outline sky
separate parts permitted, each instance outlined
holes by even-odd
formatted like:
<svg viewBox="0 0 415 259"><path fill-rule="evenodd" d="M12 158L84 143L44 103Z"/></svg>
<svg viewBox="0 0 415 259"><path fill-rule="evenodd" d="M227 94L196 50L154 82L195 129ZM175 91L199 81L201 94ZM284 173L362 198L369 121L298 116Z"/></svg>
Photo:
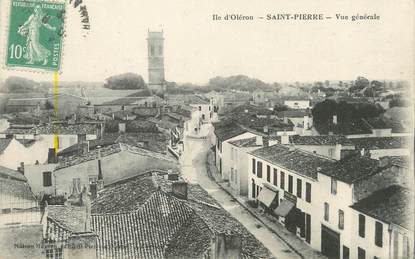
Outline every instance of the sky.
<svg viewBox="0 0 415 259"><path fill-rule="evenodd" d="M321 1L295 0L291 1L265 0L258 2L243 0L216 0L204 1L182 0L167 1L155 0L151 1L135 0L83 0L89 12L91 27L88 35L82 30L78 10L67 5L66 29L67 33L64 42L62 70L58 80L65 81L102 81L109 76L129 72L140 74L147 82L147 47L146 39L148 29L163 29L165 38L165 77L167 81L190 82L204 84L212 77L242 74L268 82L332 80L352 80L361 75L371 79L412 79L414 72L414 2L410 0ZM262 20L248 21L212 21L212 15L238 14L258 16L264 16L269 13L322 13L334 19L323 21L268 21ZM26 72L6 69L2 64L0 74L2 80L11 75L27 77L36 80L53 80L53 74ZM380 21L339 21L334 18L337 13L350 16L358 14L376 14L381 16ZM7 31L8 13L8 1L1 0L1 32ZM6 33L1 33L1 61L4 65Z"/></svg>

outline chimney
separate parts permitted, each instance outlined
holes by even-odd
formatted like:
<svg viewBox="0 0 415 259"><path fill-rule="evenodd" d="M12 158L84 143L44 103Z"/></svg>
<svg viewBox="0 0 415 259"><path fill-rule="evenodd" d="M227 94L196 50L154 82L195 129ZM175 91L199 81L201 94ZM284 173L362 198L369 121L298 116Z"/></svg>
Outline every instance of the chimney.
<svg viewBox="0 0 415 259"><path fill-rule="evenodd" d="M211 248L212 253L215 253L210 257L215 258L240 259L242 258L242 239L241 235L237 234L236 234L217 233L219 234L216 234L214 239L212 243L212 250Z"/></svg>
<svg viewBox="0 0 415 259"><path fill-rule="evenodd" d="M288 116L287 118L284 114L283 121L286 125L288 122Z"/></svg>
<svg viewBox="0 0 415 259"><path fill-rule="evenodd" d="M333 115L333 124L336 125L337 125L338 121L337 120L337 115Z"/></svg>
<svg viewBox="0 0 415 259"><path fill-rule="evenodd" d="M296 150L295 145L292 143L290 143L289 146L289 151L292 152Z"/></svg>
<svg viewBox="0 0 415 259"><path fill-rule="evenodd" d="M119 125L119 133L125 133L126 131L126 123L124 122L120 122Z"/></svg>
<svg viewBox="0 0 415 259"><path fill-rule="evenodd" d="M98 148L98 181L101 180L103 180L102 168L101 159L101 146L96 147Z"/></svg>
<svg viewBox="0 0 415 259"><path fill-rule="evenodd" d="M105 128L103 123L101 123L100 126L100 139L102 140L104 138Z"/></svg>
<svg viewBox="0 0 415 259"><path fill-rule="evenodd" d="M258 135L256 135L256 145L261 146L263 146L263 137Z"/></svg>
<svg viewBox="0 0 415 259"><path fill-rule="evenodd" d="M22 174L24 175L24 162L20 162L20 167L18 167L18 171Z"/></svg>
<svg viewBox="0 0 415 259"><path fill-rule="evenodd" d="M82 190L81 197L81 207L82 205L85 209L85 224L84 231L86 232L90 232L91 230L91 195L88 191L86 187L84 186Z"/></svg>
<svg viewBox="0 0 415 259"><path fill-rule="evenodd" d="M289 142L289 137L287 133L285 131L281 136L281 144L283 145L287 145L291 142Z"/></svg>
<svg viewBox="0 0 415 259"><path fill-rule="evenodd" d="M187 200L187 195L188 189L187 182L181 181L176 181L172 183L172 194L176 197L180 199L183 199Z"/></svg>
<svg viewBox="0 0 415 259"><path fill-rule="evenodd" d="M89 153L90 150L89 145L89 141L85 141L87 142L81 144L82 146L82 153L85 154Z"/></svg>
<svg viewBox="0 0 415 259"><path fill-rule="evenodd" d="M268 125L265 125L263 128L263 132L266 133L268 133Z"/></svg>
<svg viewBox="0 0 415 259"><path fill-rule="evenodd" d="M341 154L342 150L342 145L340 144L336 144L335 149L334 159L337 160L341 160L342 156Z"/></svg>
<svg viewBox="0 0 415 259"><path fill-rule="evenodd" d="M48 155L48 164L52 164L57 163L57 156L55 148L49 148Z"/></svg>

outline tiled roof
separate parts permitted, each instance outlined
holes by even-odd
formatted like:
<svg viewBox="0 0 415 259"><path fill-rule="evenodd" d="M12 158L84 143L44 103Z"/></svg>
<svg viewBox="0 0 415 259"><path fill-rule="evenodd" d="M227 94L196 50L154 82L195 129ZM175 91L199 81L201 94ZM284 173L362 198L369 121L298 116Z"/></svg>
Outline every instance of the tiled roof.
<svg viewBox="0 0 415 259"><path fill-rule="evenodd" d="M4 178L8 178L20 181L27 181L26 177L21 173L15 170L10 169L6 167L0 166L0 177Z"/></svg>
<svg viewBox="0 0 415 259"><path fill-rule="evenodd" d="M108 156L125 150L131 153L137 154L167 161L177 163L178 162L174 158L164 154L148 150L138 147L133 146L123 143L118 143L111 145L107 146L100 149L101 157ZM59 161L59 165L55 169L55 171L64 168L76 165L85 162L98 159L98 154L99 152L97 148L85 154L78 154L71 156L64 157Z"/></svg>
<svg viewBox="0 0 415 259"><path fill-rule="evenodd" d="M68 205L48 205L47 208L48 213L48 217L52 219L62 227L69 231L73 233L85 232L86 211L84 207L80 206Z"/></svg>
<svg viewBox="0 0 415 259"><path fill-rule="evenodd" d="M152 117L156 116L159 112L159 108L147 107L135 107L132 112L138 116L145 117Z"/></svg>
<svg viewBox="0 0 415 259"><path fill-rule="evenodd" d="M98 157L98 149L95 149L85 154L75 154L71 156L66 157L62 157L62 159L60 159L59 164L54 170L58 170L64 168L69 167L85 162L97 159ZM115 144L101 148L101 156L104 157L113 154L121 152L122 148L121 150L120 144Z"/></svg>
<svg viewBox="0 0 415 259"><path fill-rule="evenodd" d="M349 184L360 180L369 176L377 173L381 171L379 167L379 161L368 157L363 157L358 154L357 155L351 156L335 162L332 167L327 170L322 169L322 173L330 176Z"/></svg>
<svg viewBox="0 0 415 259"><path fill-rule="evenodd" d="M10 143L12 139L10 138L0 138L0 153L1 153L7 148Z"/></svg>
<svg viewBox="0 0 415 259"><path fill-rule="evenodd" d="M232 121L220 121L222 122L215 123L213 124L215 129L214 128L214 132L217 137L220 141L225 141L241 134L247 132L247 130L243 128L236 123Z"/></svg>
<svg viewBox="0 0 415 259"><path fill-rule="evenodd" d="M157 133L159 132L157 127L156 123L152 122L148 120L134 120L132 121L128 121L126 125L126 131L131 133L142 132L150 132Z"/></svg>
<svg viewBox="0 0 415 259"><path fill-rule="evenodd" d="M199 105L205 105L210 103L209 100L203 97L198 95L195 95L191 94L193 95L188 95L185 97L187 102L187 103L192 104Z"/></svg>
<svg viewBox="0 0 415 259"><path fill-rule="evenodd" d="M11 179L0 178L0 195L5 195L9 196L23 199L35 202L36 200L35 196L34 196L28 183L24 181L22 181Z"/></svg>
<svg viewBox="0 0 415 259"><path fill-rule="evenodd" d="M155 191L147 201L136 211L124 213L106 214L92 214L92 228L98 235L97 253L99 257L124 258L163 258L165 250L173 236L177 234L181 227L192 215L192 211L184 202L173 197L161 191Z"/></svg>
<svg viewBox="0 0 415 259"><path fill-rule="evenodd" d="M274 114L274 111L264 108L256 106L249 104L242 104L244 105L240 105L232 109L228 114L231 116L232 116L235 114L250 115L270 115Z"/></svg>
<svg viewBox="0 0 415 259"><path fill-rule="evenodd" d="M174 128L178 126L178 123L175 123L168 120L167 119L163 119L149 118L148 120L152 122L156 123L157 126L163 129L170 129Z"/></svg>
<svg viewBox="0 0 415 259"><path fill-rule="evenodd" d="M332 160L315 155L302 150L296 149L290 149L289 147L277 144L272 146L261 148L254 151L250 152L253 156L263 159L271 163L275 164L280 165L288 169L310 178L317 179L318 170L321 170L322 173L333 166L333 160Z"/></svg>
<svg viewBox="0 0 415 259"><path fill-rule="evenodd" d="M311 114L310 110L306 109L292 109L294 110L278 111L276 113L279 118L285 118L283 117L292 118L301 118L307 115L311 116Z"/></svg>
<svg viewBox="0 0 415 259"><path fill-rule="evenodd" d="M108 185L104 189L100 191L98 197L92 202L92 212L97 214L102 213L108 213L127 212L137 210L157 189L156 184L151 175L146 174L142 174L131 178Z"/></svg>
<svg viewBox="0 0 415 259"><path fill-rule="evenodd" d="M140 133L135 133L121 134L116 140L117 143L122 143L141 148L160 153L166 153L168 142L167 144L168 139L163 133L155 132L138 132Z"/></svg>
<svg viewBox="0 0 415 259"><path fill-rule="evenodd" d="M59 134L92 134L96 134L97 130L96 125L92 124L70 124L66 125L62 124L45 124L47 125L43 125L35 127L27 131L29 132L26 133L39 134L46 134L48 135L56 133Z"/></svg>
<svg viewBox="0 0 415 259"><path fill-rule="evenodd" d="M239 140L230 141L229 143L236 146L241 147L258 147L262 145L257 145L256 138L257 137L251 137L253 138L237 139Z"/></svg>
<svg viewBox="0 0 415 259"><path fill-rule="evenodd" d="M171 181L164 179L162 175L143 175L121 181L105 187L99 194L99 199L93 202L93 212L102 214L93 214L92 227L99 236L98 247L99 254L106 257L111 256L143 258L183 257L198 258L209 249L214 233L238 234L242 236L242 253L244 257L263 258L271 257L269 251L235 219L227 212L204 190L198 185L188 184L188 200L176 199L171 193Z"/></svg>
<svg viewBox="0 0 415 259"><path fill-rule="evenodd" d="M409 137L369 137L365 138L351 138L350 140L355 144L356 148L360 149L363 148L368 150L385 149L392 149L405 148L409 147L410 139Z"/></svg>
<svg viewBox="0 0 415 259"><path fill-rule="evenodd" d="M290 143L292 143L296 145L330 145L332 146L338 144L349 146L354 146L353 142L349 139L342 135L324 135L312 136L308 136L292 135L294 136L289 136ZM281 142L281 136L277 136L275 137L271 137L271 139Z"/></svg>
<svg viewBox="0 0 415 259"><path fill-rule="evenodd" d="M96 149L98 146L103 147L104 147L115 144L115 141L118 136L108 135L110 136L105 136L104 139L100 139L92 140L89 141L89 149L92 150ZM82 150L83 149L82 145L76 144L73 145L68 147L62 150L58 153L58 156L63 156L74 155L79 154Z"/></svg>
<svg viewBox="0 0 415 259"><path fill-rule="evenodd" d="M371 195L359 201L351 206L353 208L370 216L388 223L391 223L399 225L409 230L413 231L413 225L414 211L413 207L414 197L413 192L400 186L395 185L373 192Z"/></svg>

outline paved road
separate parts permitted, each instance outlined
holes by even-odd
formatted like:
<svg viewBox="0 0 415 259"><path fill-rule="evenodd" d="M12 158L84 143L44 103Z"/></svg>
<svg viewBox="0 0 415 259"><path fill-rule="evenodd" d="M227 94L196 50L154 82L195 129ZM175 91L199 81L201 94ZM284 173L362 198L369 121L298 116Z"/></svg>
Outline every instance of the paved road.
<svg viewBox="0 0 415 259"><path fill-rule="evenodd" d="M197 183L202 187L214 198L234 217L239 221L261 242L267 247L276 258L301 258L293 251L277 236L269 230L259 221L234 200L232 196L231 196L223 190L213 181L207 176L206 167L206 154L209 147L205 140L186 138L184 139L185 147L182 162L181 160L183 177L190 182Z"/></svg>

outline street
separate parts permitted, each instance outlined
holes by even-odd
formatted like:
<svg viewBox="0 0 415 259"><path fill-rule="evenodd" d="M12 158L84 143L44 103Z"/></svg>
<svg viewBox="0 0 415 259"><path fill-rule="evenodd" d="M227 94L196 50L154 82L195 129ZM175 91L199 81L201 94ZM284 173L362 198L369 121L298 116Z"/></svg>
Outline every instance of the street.
<svg viewBox="0 0 415 259"><path fill-rule="evenodd" d="M185 146L181 164L183 178L184 178L191 183L197 183L203 188L235 218L239 221L277 258L301 258L277 236L253 216L242 206L233 199L229 194L219 187L219 185L209 178L206 171L206 156L209 146L208 139L198 139L185 137L184 142Z"/></svg>

